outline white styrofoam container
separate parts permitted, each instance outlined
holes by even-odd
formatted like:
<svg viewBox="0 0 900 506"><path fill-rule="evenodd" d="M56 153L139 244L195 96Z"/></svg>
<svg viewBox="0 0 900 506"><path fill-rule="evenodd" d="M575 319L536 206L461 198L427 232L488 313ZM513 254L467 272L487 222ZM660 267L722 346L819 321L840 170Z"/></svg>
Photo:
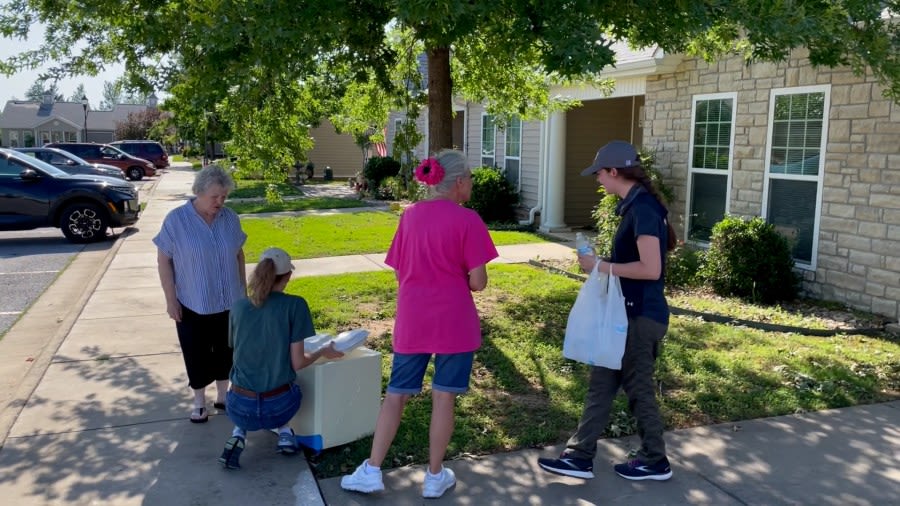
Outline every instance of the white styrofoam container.
<svg viewBox="0 0 900 506"><path fill-rule="evenodd" d="M361 346L348 352L340 359L329 360L323 358L297 372L296 382L301 388L303 398L300 409L291 421L291 425L297 435L298 443L315 451L319 451L351 442L373 434L381 402L381 353Z"/></svg>

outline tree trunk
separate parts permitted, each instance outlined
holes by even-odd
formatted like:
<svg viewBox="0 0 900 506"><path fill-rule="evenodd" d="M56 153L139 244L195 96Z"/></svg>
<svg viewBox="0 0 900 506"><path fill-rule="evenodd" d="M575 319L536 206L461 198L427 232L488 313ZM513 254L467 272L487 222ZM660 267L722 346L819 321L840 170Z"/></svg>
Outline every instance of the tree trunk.
<svg viewBox="0 0 900 506"><path fill-rule="evenodd" d="M432 48L427 51L428 65L428 144L429 155L443 149L452 147L452 88L450 68L450 51L448 47Z"/></svg>

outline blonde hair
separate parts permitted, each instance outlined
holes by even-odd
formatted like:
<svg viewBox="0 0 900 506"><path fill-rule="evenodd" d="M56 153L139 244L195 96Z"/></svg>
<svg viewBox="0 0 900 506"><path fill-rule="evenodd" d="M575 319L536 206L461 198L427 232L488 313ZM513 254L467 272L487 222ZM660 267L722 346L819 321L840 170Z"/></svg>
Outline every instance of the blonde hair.
<svg viewBox="0 0 900 506"><path fill-rule="evenodd" d="M290 271L281 275L275 274L275 265L272 259L267 258L259 262L251 274L248 286L248 297L252 304L257 307L261 307L265 302L271 293L274 286L285 277L291 275Z"/></svg>

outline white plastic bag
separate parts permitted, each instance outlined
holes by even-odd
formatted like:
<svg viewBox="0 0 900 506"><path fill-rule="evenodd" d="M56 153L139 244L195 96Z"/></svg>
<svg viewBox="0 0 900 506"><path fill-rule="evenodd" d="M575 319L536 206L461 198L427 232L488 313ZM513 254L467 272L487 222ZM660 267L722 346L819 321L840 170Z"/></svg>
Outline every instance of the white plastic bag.
<svg viewBox="0 0 900 506"><path fill-rule="evenodd" d="M626 343L628 324L624 298L618 276L602 274L597 271L598 261L579 292L568 319L563 348L564 357L594 366L599 366L617 370L621 369L621 363Z"/></svg>

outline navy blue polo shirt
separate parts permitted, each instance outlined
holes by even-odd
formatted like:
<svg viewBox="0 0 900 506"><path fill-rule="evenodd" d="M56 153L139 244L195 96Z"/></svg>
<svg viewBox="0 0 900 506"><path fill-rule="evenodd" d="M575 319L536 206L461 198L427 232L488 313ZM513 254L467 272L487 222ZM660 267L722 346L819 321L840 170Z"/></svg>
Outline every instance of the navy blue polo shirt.
<svg viewBox="0 0 900 506"><path fill-rule="evenodd" d="M657 280L643 280L620 278L622 289L626 302L626 311L629 318L643 316L667 325L669 318L669 308L664 295L664 281L666 265L667 242L668 238L667 211L651 193L639 183L634 185L627 195L617 204L616 212L622 219L615 235L612 251L611 263L626 263L639 261L640 257L637 245L637 238L643 234L658 237L662 264L661 275Z"/></svg>

